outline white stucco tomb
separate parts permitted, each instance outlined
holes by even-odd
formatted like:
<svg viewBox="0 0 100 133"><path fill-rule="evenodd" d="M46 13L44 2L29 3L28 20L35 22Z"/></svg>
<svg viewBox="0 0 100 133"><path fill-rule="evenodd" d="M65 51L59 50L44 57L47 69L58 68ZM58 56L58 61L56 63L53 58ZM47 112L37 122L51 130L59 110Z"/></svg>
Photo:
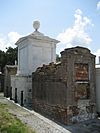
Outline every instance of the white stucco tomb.
<svg viewBox="0 0 100 133"><path fill-rule="evenodd" d="M20 95L21 89L24 93L24 103L29 103L30 100L31 102L31 97L32 81L32 77L31 79L32 72L34 72L37 68L42 66L44 64L49 64L51 62L56 62L56 45L59 41L55 39L49 38L51 37L46 36L42 33L38 31L38 30L40 26L40 22L38 21L34 21L33 26L35 30L33 33L27 36L21 38L14 44L18 46L18 66L17 75L11 77L11 84L12 88L13 100L15 97L15 88L17 88L18 96L18 102L20 103L21 96Z"/></svg>

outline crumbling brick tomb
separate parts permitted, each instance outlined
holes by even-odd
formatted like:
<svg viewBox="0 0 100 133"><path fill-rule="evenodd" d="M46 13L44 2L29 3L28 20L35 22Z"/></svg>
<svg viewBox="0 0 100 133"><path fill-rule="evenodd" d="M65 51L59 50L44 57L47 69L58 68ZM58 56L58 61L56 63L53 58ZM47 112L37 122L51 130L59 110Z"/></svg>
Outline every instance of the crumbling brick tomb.
<svg viewBox="0 0 100 133"><path fill-rule="evenodd" d="M48 117L57 122L59 122L65 124L70 124L79 122L95 118L96 111L95 108L95 56L91 53L89 49L81 47L76 47L72 48L68 48L61 52L61 62L57 64L51 63L48 65L43 65L43 67L39 67L36 71L32 73L32 91L33 109L38 112Z"/></svg>

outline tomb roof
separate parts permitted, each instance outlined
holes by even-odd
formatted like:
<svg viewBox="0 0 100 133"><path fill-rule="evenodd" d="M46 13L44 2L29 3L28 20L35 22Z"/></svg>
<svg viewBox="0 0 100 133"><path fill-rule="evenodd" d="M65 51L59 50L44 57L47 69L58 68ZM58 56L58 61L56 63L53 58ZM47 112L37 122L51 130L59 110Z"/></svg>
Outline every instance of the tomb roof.
<svg viewBox="0 0 100 133"><path fill-rule="evenodd" d="M36 21L33 23L33 26L35 30L34 32L26 36L19 39L19 40L14 44L17 45L21 42L27 39L31 39L35 40L33 39L37 40L50 42L53 43L51 42L57 43L61 42L57 40L44 35L44 34L38 31L40 24L39 26L40 23ZM35 23L35 24L34 25L34 23ZM37 26L37 24L38 24L38 25Z"/></svg>

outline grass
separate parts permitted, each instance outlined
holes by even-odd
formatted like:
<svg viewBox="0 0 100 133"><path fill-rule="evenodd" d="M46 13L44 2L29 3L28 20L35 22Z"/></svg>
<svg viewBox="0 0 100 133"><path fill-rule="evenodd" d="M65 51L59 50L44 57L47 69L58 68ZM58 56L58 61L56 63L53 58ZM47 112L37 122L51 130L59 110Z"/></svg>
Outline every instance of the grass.
<svg viewBox="0 0 100 133"><path fill-rule="evenodd" d="M12 114L8 113L7 105L5 104L1 104L0 102L0 133L36 133L30 129L32 128L30 128L26 125L24 124L18 119L14 116Z"/></svg>

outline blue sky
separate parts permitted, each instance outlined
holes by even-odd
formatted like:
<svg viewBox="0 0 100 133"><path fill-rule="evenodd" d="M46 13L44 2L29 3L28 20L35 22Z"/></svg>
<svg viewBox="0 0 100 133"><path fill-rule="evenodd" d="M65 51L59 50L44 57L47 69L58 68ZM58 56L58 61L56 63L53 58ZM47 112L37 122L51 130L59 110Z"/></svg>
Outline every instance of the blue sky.
<svg viewBox="0 0 100 133"><path fill-rule="evenodd" d="M97 55L97 57L100 56L100 44L99 46L100 40L100 10L100 0L4 0L0 1L0 48L1 50L5 50L5 48L10 46L14 47L14 43L16 42L19 37L24 36L33 32L34 30L32 26L33 21L35 20L39 20L41 24L39 31L47 35L56 39L60 40L60 42L57 46L57 53L58 53L68 47L71 47L79 45L80 46L88 47L92 52L93 53Z"/></svg>

